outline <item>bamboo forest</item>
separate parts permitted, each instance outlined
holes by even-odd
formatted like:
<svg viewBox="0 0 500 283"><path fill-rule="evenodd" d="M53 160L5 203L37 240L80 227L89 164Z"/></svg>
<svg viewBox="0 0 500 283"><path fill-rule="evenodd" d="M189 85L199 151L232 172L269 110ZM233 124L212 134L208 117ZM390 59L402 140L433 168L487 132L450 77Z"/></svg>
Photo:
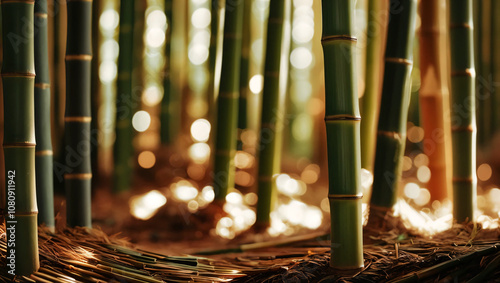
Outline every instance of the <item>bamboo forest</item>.
<svg viewBox="0 0 500 283"><path fill-rule="evenodd" d="M500 54L500 0L39 0L0 0L0 141L0 282L467 282L499 282L500 274Z"/></svg>

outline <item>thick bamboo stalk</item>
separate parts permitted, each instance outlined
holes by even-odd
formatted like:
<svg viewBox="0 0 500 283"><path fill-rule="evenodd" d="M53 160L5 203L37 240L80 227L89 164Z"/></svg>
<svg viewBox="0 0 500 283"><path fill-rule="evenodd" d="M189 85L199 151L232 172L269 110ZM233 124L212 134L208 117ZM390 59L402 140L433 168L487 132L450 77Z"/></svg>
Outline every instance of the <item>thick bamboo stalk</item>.
<svg viewBox="0 0 500 283"><path fill-rule="evenodd" d="M354 18L355 0L338 1L334 0L322 0L323 25L322 42L324 58L325 78L325 119L328 148L328 156L329 196L331 219L331 251L332 255L330 265L335 268L345 270L362 268L364 266L363 257L362 232L362 195L360 181L361 160L360 151L360 117L358 104L355 53L357 40L354 35Z"/></svg>
<svg viewBox="0 0 500 283"><path fill-rule="evenodd" d="M36 0L34 9L35 21L34 26L38 31L34 34L35 62L35 70L36 74L35 81L34 97L35 101L35 125L36 149L35 153L37 202L39 208L38 223L45 225L53 230L55 226L54 214L53 185L53 158L51 134L51 118L50 120L51 109L50 105L51 99L48 51L47 10L47 4L46 0Z"/></svg>
<svg viewBox="0 0 500 283"><path fill-rule="evenodd" d="M475 113L475 72L474 61L472 7L472 0L455 0L450 2L450 20L449 24L450 30L451 77L452 127L453 155L453 207L454 217L458 222L469 221L474 221L474 213L476 202L476 185L477 181L475 172L476 166L476 136Z"/></svg>
<svg viewBox="0 0 500 283"><path fill-rule="evenodd" d="M250 48L251 26L251 19L252 1L246 0L244 6L243 19L242 42L242 48L240 68L240 89L238 117L238 138L237 149L241 150L243 146L241 139L241 134L247 127L247 97L248 93L249 71L249 58Z"/></svg>
<svg viewBox="0 0 500 283"><path fill-rule="evenodd" d="M451 152L451 133L449 115L449 101L447 53L446 12L446 0L422 0L420 6L421 23L420 34L420 63L421 85L419 93L422 126L424 130L424 152L429 158L429 167L431 174L427 187L431 193L431 200L443 201L451 190Z"/></svg>
<svg viewBox="0 0 500 283"><path fill-rule="evenodd" d="M224 32L222 65L220 86L217 101L217 122L215 140L214 175L214 185L215 197L217 201L223 202L226 196L228 190L234 186L234 157L236 148L238 109L240 69L241 47L242 43L241 36L242 31L244 2L249 0L236 0L238 1L226 2Z"/></svg>
<svg viewBox="0 0 500 283"><path fill-rule="evenodd" d="M385 113L379 116L375 162L373 189L370 204L370 211L379 207L389 211L396 202L399 181L402 173L402 160L406 139L406 127L411 88L410 76L412 68L412 53L414 37L416 12L416 0L405 0L400 3L400 13L391 14L388 30L387 45L385 55L385 62L380 113Z"/></svg>
<svg viewBox="0 0 500 283"><path fill-rule="evenodd" d="M382 88L383 72L384 63L383 62L387 33L387 28L389 16L389 0L381 1L369 1L368 8L368 19L367 38L366 57L365 90L362 99L361 110L361 114L363 118L361 122L361 167L373 172L373 164L375 155L376 133L379 107Z"/></svg>
<svg viewBox="0 0 500 283"><path fill-rule="evenodd" d="M35 180L35 134L34 111L34 92L35 82L33 30L34 22L34 0L2 0L1 4L2 20L2 43L11 42L3 45L3 63L1 71L3 84L4 104L4 121L10 121L4 125L4 139L3 144L5 160L6 184L6 208L5 215L7 232L6 237L8 247L6 257L8 264L6 268L7 272L17 275L29 275L39 269L36 195Z"/></svg>
<svg viewBox="0 0 500 283"><path fill-rule="evenodd" d="M91 227L91 178L92 180L90 153L91 96L90 92L91 82L91 62L92 58L91 33L92 2L85 0L67 0L67 27L66 64L66 91L65 134L65 152L66 170L68 170L64 176L65 181L67 216L67 225L71 227L79 226L84 227Z"/></svg>
<svg viewBox="0 0 500 283"><path fill-rule="evenodd" d="M118 60L117 94L116 101L116 138L113 150L114 162L114 171L113 192L119 193L130 189L132 179L133 159L134 148L132 142L133 137L132 116L134 111L133 104L132 90L133 52L134 10L134 0L121 1L120 10L119 44L120 50Z"/></svg>
<svg viewBox="0 0 500 283"><path fill-rule="evenodd" d="M165 41L165 55L166 59L164 73L164 94L161 105L161 118L160 135L162 144L167 145L171 144L173 142L178 130L176 120L179 120L178 109L179 101L171 86L171 48L172 26L173 23L172 18L172 0L165 0L165 13L167 20L167 27Z"/></svg>
<svg viewBox="0 0 500 283"><path fill-rule="evenodd" d="M273 177L280 172L281 162L282 139L284 124L284 118L286 93L288 73L288 57L290 46L290 29L285 27L285 21L290 18L291 9L291 5L290 1L271 0L269 8L269 17L267 27L266 55L265 58L261 121L259 144L258 187L257 220L257 224L261 226L268 226L270 222L270 216L277 194L276 183Z"/></svg>

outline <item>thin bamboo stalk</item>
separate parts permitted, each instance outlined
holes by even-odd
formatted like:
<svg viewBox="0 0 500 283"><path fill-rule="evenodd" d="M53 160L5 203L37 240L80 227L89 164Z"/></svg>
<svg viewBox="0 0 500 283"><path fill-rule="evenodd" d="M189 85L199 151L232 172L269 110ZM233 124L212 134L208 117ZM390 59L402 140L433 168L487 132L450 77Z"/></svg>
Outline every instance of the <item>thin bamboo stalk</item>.
<svg viewBox="0 0 500 283"><path fill-rule="evenodd" d="M228 190L234 186L234 157L236 148L239 88L241 48L242 42L241 37L243 21L243 14L244 2L249 0L237 0L239 1L226 2L224 32L222 65L220 86L219 93L217 100L217 120L215 140L214 175L214 183L215 199L220 202L224 201Z"/></svg>
<svg viewBox="0 0 500 283"><path fill-rule="evenodd" d="M431 174L427 187L431 193L431 201L436 200L443 201L451 190L451 166L446 164L451 164L451 134L450 121L448 117L449 109L448 68L447 64L446 31L446 0L422 0L420 6L421 23L420 34L420 63L421 85L419 93L422 126L424 130L424 152L429 158L429 167Z"/></svg>
<svg viewBox="0 0 500 283"><path fill-rule="evenodd" d="M450 16L450 38L451 46L450 50L451 60L451 99L453 107L451 112L452 122L453 162L453 207L454 217L458 222L469 221L474 221L474 213L476 201L476 177L475 173L476 165L476 136L475 113L475 76L473 38L472 5L472 0L456 0L449 3Z"/></svg>
<svg viewBox="0 0 500 283"><path fill-rule="evenodd" d="M9 120L4 126L4 136L3 147L5 158L6 181L5 185L6 203L6 236L8 247L6 257L13 266L7 265L6 270L11 271L17 275L29 275L39 269L36 195L35 180L35 157L34 88L35 82L33 30L34 22L34 0L18 1L2 0L1 4L2 20L2 43L11 42L11 44L3 44L3 63L1 71L3 84L4 104L4 121Z"/></svg>
<svg viewBox="0 0 500 283"><path fill-rule="evenodd" d="M497 35L500 34L500 17L497 16L500 11L500 1L491 0L490 4L491 29L491 57L490 59L492 64L491 69L493 83L500 81L500 54L495 51L500 49L500 37ZM500 114L498 110L500 103L500 84L494 84L492 91L492 102L490 106L491 110L492 118L491 116L492 123L491 125L492 129L491 134L493 135L497 134L500 130Z"/></svg>
<svg viewBox="0 0 500 283"><path fill-rule="evenodd" d="M481 0L481 36L480 38L481 42L479 52L481 63L477 79L479 93L477 94L478 98L479 110L477 114L482 115L482 130L478 129L479 140L482 141L482 145L486 145L490 142L494 132L492 114L497 110L493 107L494 103L492 83L493 80L492 73L492 9L491 0Z"/></svg>
<svg viewBox="0 0 500 283"><path fill-rule="evenodd" d="M165 55L166 59L164 73L164 95L161 104L161 116L160 118L162 122L160 128L161 143L165 145L171 144L173 142L178 130L175 122L177 116L175 114L178 107L178 102L174 104L176 98L171 85L171 48L172 26L173 23L172 18L172 0L166 0L164 4L165 6L165 13L167 20L167 27L165 41Z"/></svg>
<svg viewBox="0 0 500 283"><path fill-rule="evenodd" d="M331 259L330 266L343 270L356 270L364 266L363 257L362 232L362 196L360 180L361 161L360 152L360 117L358 103L355 54L357 40L354 35L354 18L355 0L338 1L328 0L322 0L323 25L322 42L324 58L325 80L325 119L328 148L329 197L331 218Z"/></svg>
<svg viewBox="0 0 500 283"><path fill-rule="evenodd" d="M402 161L406 139L406 127L411 88L412 53L414 37L416 12L416 0L403 0L400 5L400 12L391 15L388 30L387 45L385 55L384 79L383 83L380 113L385 113L379 116L375 162L373 190L370 202L370 210L381 208L389 211L396 202L399 181L402 173Z"/></svg>
<svg viewBox="0 0 500 283"><path fill-rule="evenodd" d="M132 181L133 157L134 150L132 142L133 137L132 116L134 111L133 104L132 89L133 53L134 9L134 1L130 0L121 1L120 10L119 44L120 48L118 63L117 96L116 101L116 139L113 150L114 161L113 188L113 192L118 193L130 190L131 182Z"/></svg>
<svg viewBox="0 0 500 283"><path fill-rule="evenodd" d="M91 64L91 73L94 74L91 78L91 109L92 113L91 130L91 164L92 172L94 172L92 180L92 187L95 188L99 178L101 167L98 160L99 153L99 127L98 118L100 101L100 83L98 73L99 75L99 59L98 61L99 53L99 24L101 5L101 0L93 0L92 9L93 18L92 19L92 34L95 35L92 44L92 54L94 54Z"/></svg>
<svg viewBox="0 0 500 283"><path fill-rule="evenodd" d="M361 122L361 164L363 168L373 172L373 164L375 155L376 133L379 107L382 88L384 62L383 61L387 34L387 28L389 16L389 0L383 1L369 1L368 8L368 18L367 39L366 56L365 91L362 99L361 110L361 114L363 118Z"/></svg>
<svg viewBox="0 0 500 283"><path fill-rule="evenodd" d="M476 24L475 31L475 50L477 50L475 58L477 74L476 82L477 86L477 101L478 105L477 118L477 135L479 148L487 146L493 135L492 118L492 98L491 73L492 62L491 59L491 38L492 23L491 0L477 0L474 9L475 13L474 23Z"/></svg>
<svg viewBox="0 0 500 283"><path fill-rule="evenodd" d="M66 58L66 94L67 92L65 119L65 138L66 164L68 172L64 174L67 206L67 225L71 227L77 226L86 227L91 227L91 178L92 180L90 153L91 96L90 91L91 81L91 62L92 58L91 33L92 2L84 0L67 0L67 35Z"/></svg>
<svg viewBox="0 0 500 283"><path fill-rule="evenodd" d="M251 19L252 1L245 0L244 5L243 19L242 40L242 48L240 68L240 89L238 117L238 138L237 149L242 151L243 145L241 139L241 135L243 131L247 128L247 97L248 93L249 71L250 40L251 34Z"/></svg>
<svg viewBox="0 0 500 283"><path fill-rule="evenodd" d="M270 225L270 214L273 208L277 195L276 183L273 177L280 172L281 162L282 140L284 125L284 118L288 72L288 56L290 48L290 30L286 26L287 19L290 19L291 7L291 1L283 1L271 0L269 8L269 17L267 27L267 36L262 103L261 123L259 145L258 186L257 221L257 225L264 227Z"/></svg>
<svg viewBox="0 0 500 283"><path fill-rule="evenodd" d="M35 81L34 97L35 101L35 135L37 143L35 153L37 202L39 210L38 219L38 224L44 224L53 230L55 226L54 213L53 186L53 158L51 134L51 121L50 117L51 109L50 105L51 99L48 51L47 10L47 0L36 0L34 9L36 33L34 34L35 62L35 70L36 74Z"/></svg>

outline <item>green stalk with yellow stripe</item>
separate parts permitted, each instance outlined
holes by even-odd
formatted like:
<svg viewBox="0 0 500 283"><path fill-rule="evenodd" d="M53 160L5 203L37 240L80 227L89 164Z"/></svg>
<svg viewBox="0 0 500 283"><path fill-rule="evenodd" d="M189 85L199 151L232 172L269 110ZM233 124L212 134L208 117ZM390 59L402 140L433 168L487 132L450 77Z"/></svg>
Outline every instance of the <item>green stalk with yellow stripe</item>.
<svg viewBox="0 0 500 283"><path fill-rule="evenodd" d="M34 24L34 0L2 0L1 7L3 54L3 63L1 71L3 85L4 105L4 136L3 144L5 161L5 187L6 199L5 216L7 232L6 236L8 247L5 255L7 263L11 263L14 256L14 266L8 266L4 267L7 272L17 275L24 275L28 276L39 268L37 221L37 209L35 179L35 128L34 97L35 81L33 28Z"/></svg>
<svg viewBox="0 0 500 283"><path fill-rule="evenodd" d="M66 66L66 95L65 128L65 156L66 174L64 174L66 195L67 225L71 227L91 227L91 157L90 137L91 121L91 61L92 57L91 30L92 2L85 0L67 0L67 25Z"/></svg>
<svg viewBox="0 0 500 283"><path fill-rule="evenodd" d="M34 36L35 52L35 70L36 74L35 81L35 122L36 154L35 152L37 202L39 210L38 219L39 224L43 224L53 230L55 226L54 214L53 185L53 158L51 134L50 101L51 103L50 90L50 80L48 56L47 7L47 0L36 0L34 10L36 32Z"/></svg>
<svg viewBox="0 0 500 283"><path fill-rule="evenodd" d="M454 0L449 3L450 24L449 22L450 34L451 74L451 110L453 154L453 210L454 218L459 222L474 221L474 213L476 202L476 177L475 173L476 165L476 132L475 109L475 71L474 62L472 0Z"/></svg>
<svg viewBox="0 0 500 283"><path fill-rule="evenodd" d="M389 22L385 58L385 66L380 113L378 126L373 188L370 203L370 222L379 226L382 215L391 210L397 199L398 186L402 171L402 161L406 140L406 128L411 89L411 72L413 65L412 57L413 51L413 43L415 34L416 0L402 0L399 7L400 12L392 14ZM391 0L391 7L396 3Z"/></svg>
<svg viewBox="0 0 500 283"><path fill-rule="evenodd" d="M327 137L328 153L329 198L331 218L331 259L330 266L342 270L358 270L364 266L363 258L362 229L362 195L360 179L361 164L360 147L360 117L358 104L355 55L357 41L354 29L354 18L355 0L322 0L322 17L323 25L322 42L324 59L325 81L325 120Z"/></svg>
<svg viewBox="0 0 500 283"><path fill-rule="evenodd" d="M134 150L132 142L133 138L132 117L134 110L133 105L134 101L132 95L133 48L134 14L134 0L120 1L119 51L118 64L117 93L116 102L116 138L113 150L114 163L113 186L113 191L117 193L130 190L133 168L133 158Z"/></svg>
<svg viewBox="0 0 500 283"><path fill-rule="evenodd" d="M291 8L291 3L287 0L283 1L275 0L271 0L269 10L269 16L267 28L267 37L262 104L261 124L259 146L258 187L257 220L257 225L264 227L269 225L270 221L270 215L277 195L277 191L274 176L280 172L281 162L282 140L284 125L284 118L286 93L288 73L288 56L281 56L281 54L289 54L290 44L290 35L284 33L290 33L289 28L285 30L285 21L290 18Z"/></svg>
<svg viewBox="0 0 500 283"><path fill-rule="evenodd" d="M217 101L217 120L215 140L215 150L213 183L215 195L215 199L219 202L224 202L228 190L234 187L234 176L235 172L234 159L236 149L237 133L238 109L240 70L242 39L242 32L244 0L238 0L236 1L226 2L224 32L222 65L220 86Z"/></svg>

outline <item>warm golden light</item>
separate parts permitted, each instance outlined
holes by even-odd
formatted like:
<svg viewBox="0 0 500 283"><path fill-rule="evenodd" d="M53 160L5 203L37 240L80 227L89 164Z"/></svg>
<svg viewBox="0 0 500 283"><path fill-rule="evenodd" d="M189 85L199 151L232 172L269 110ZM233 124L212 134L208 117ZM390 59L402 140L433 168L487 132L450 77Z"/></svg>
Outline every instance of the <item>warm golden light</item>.
<svg viewBox="0 0 500 283"><path fill-rule="evenodd" d="M254 166L255 158L250 154L246 152L242 151L237 151L234 158L235 163L235 167L241 169L248 169Z"/></svg>
<svg viewBox="0 0 500 283"><path fill-rule="evenodd" d="M196 143L192 145L191 145L189 149L189 156L195 163L202 164L209 160L210 154L210 147L205 143Z"/></svg>
<svg viewBox="0 0 500 283"><path fill-rule="evenodd" d="M160 192L156 190L153 190L145 194L132 197L129 202L131 214L135 217L142 220L147 220L154 216L154 215L160 207L166 204L167 200L165 196Z"/></svg>
<svg viewBox="0 0 500 283"><path fill-rule="evenodd" d="M139 132L143 132L146 131L149 127L151 123L151 117L149 113L145 111L142 110L135 113L132 119L132 124L134 129Z"/></svg>
<svg viewBox="0 0 500 283"><path fill-rule="evenodd" d="M422 141L424 137L424 132L423 128L416 126L412 126L414 127L409 128L407 132L407 136L409 141L413 143L417 143Z"/></svg>
<svg viewBox="0 0 500 283"><path fill-rule="evenodd" d="M192 123L190 130L191 134L192 137L195 142L204 142L208 141L210 134L211 129L211 125L209 121L205 119L198 119Z"/></svg>
<svg viewBox="0 0 500 283"><path fill-rule="evenodd" d="M417 173L417 177L419 181L423 183L427 183L430 179L431 175L431 171L430 171L429 167L425 166L422 166L418 168Z"/></svg>
<svg viewBox="0 0 500 283"><path fill-rule="evenodd" d="M153 152L149 151L144 151L140 153L138 157L138 162L141 167L147 169L151 168L155 165L156 161L156 158Z"/></svg>
<svg viewBox="0 0 500 283"><path fill-rule="evenodd" d="M490 165L486 163L482 163L477 169L477 176L479 180L483 181L487 181L491 178L492 174L492 169Z"/></svg>

